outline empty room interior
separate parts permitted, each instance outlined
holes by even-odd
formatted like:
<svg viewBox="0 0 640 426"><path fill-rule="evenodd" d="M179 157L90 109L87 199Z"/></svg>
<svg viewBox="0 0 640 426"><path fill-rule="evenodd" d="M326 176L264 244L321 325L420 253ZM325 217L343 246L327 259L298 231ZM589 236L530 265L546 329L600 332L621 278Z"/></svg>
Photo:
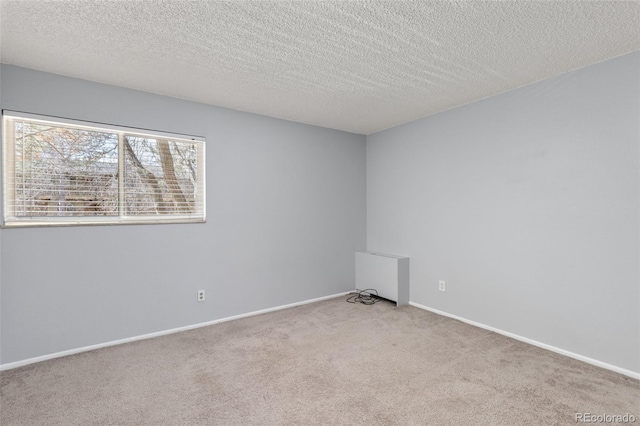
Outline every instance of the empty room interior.
<svg viewBox="0 0 640 426"><path fill-rule="evenodd" d="M2 226L0 230L0 419L1 425L515 425L640 422L640 1L483 2L479 1L42 1L0 0L0 106L2 110Z"/></svg>

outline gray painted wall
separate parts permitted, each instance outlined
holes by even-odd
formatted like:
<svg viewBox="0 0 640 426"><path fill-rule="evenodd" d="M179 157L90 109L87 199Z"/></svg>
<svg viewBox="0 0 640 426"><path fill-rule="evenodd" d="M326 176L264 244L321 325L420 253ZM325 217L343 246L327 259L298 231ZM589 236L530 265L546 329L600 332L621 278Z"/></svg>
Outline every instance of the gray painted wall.
<svg viewBox="0 0 640 426"><path fill-rule="evenodd" d="M366 248L365 136L316 127L3 65L1 108L21 111L203 136L207 139L207 220L206 224L109 226L17 229L1 229L1 323L2 349L0 360L3 364L66 350L174 328L351 290L354 286L354 251ZM196 303L196 290L206 289L207 302Z"/></svg>
<svg viewBox="0 0 640 426"><path fill-rule="evenodd" d="M367 249L411 256L411 301L636 372L640 372L640 316L639 237L640 51L369 136L367 140ZM438 292L438 280L446 280L446 292Z"/></svg>

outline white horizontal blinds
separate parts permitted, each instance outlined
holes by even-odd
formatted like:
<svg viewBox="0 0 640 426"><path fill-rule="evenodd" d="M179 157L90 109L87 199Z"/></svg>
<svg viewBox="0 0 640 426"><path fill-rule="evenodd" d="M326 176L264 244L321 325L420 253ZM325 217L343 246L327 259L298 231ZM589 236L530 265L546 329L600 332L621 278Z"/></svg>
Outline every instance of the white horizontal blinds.
<svg viewBox="0 0 640 426"><path fill-rule="evenodd" d="M19 120L13 120L14 148L14 175L5 177L10 181L4 183L14 188L14 197L5 201L15 217L65 217L88 216L111 216L118 215L118 184L117 180L118 164L118 139L117 134L52 124Z"/></svg>
<svg viewBox="0 0 640 426"><path fill-rule="evenodd" d="M176 135L88 123L25 114L9 113L4 111L3 165L4 226L124 223L203 222L205 218L205 194L204 139Z"/></svg>
<svg viewBox="0 0 640 426"><path fill-rule="evenodd" d="M203 211L203 196L198 174L198 149L200 144L194 141L179 141L162 138L141 137L133 135L124 135L123 146L125 157L124 181L125 191L125 215L198 215Z"/></svg>

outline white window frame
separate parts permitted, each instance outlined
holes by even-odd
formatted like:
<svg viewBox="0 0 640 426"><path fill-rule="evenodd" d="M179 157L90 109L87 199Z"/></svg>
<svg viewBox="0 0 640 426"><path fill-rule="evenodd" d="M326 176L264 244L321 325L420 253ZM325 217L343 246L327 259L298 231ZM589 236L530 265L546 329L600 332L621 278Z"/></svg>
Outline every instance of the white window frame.
<svg viewBox="0 0 640 426"><path fill-rule="evenodd" d="M3 171L2 175L3 213L2 227L65 226L78 225L152 224L171 223L202 223L206 221L206 168L205 141L203 137L171 133L63 118L3 110L2 117L3 139L2 143ZM14 206L16 197L15 176L15 159L14 120L22 120L39 123L114 133L118 135L118 195L119 215L113 216L16 216ZM124 156L123 141L125 136L168 139L174 141L193 143L197 146L196 211L190 214L126 215L124 208Z"/></svg>

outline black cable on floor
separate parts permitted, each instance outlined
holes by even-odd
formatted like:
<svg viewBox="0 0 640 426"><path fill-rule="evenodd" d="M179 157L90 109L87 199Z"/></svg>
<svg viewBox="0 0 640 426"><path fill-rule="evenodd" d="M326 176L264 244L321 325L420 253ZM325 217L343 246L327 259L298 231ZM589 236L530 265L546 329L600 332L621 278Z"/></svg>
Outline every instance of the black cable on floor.
<svg viewBox="0 0 640 426"><path fill-rule="evenodd" d="M380 300L380 295L379 297L376 289L372 289L358 290L358 289L354 292L350 293L350 296L345 300L349 303L361 303L367 305L372 305L376 303Z"/></svg>

